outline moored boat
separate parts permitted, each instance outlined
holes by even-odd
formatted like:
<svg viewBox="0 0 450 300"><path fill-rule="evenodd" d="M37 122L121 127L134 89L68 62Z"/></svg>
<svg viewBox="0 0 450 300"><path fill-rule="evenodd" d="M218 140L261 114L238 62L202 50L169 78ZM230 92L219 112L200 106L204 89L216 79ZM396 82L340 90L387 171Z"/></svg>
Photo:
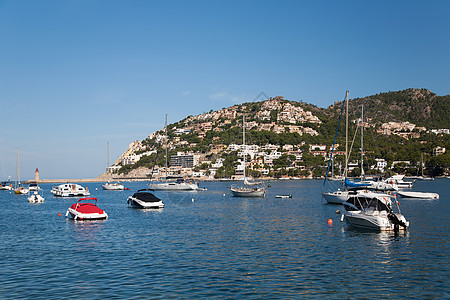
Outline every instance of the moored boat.
<svg viewBox="0 0 450 300"><path fill-rule="evenodd" d="M148 209L156 209L163 208L164 204L161 199L157 198L154 194L152 194L150 189L143 189L139 190L131 196L128 197L127 202L128 205L135 208Z"/></svg>
<svg viewBox="0 0 450 300"><path fill-rule="evenodd" d="M104 190L124 190L124 185L121 184L117 182L115 183L108 182L106 183L101 185Z"/></svg>
<svg viewBox="0 0 450 300"><path fill-rule="evenodd" d="M341 220L345 220L352 226L356 227L381 231L395 231L404 230L406 231L409 224L401 213L397 202L395 198L398 212L394 212L391 199L396 197L391 195L368 192L366 193L359 193L356 195L350 197L344 204L345 212Z"/></svg>
<svg viewBox="0 0 450 300"><path fill-rule="evenodd" d="M414 192L398 191L397 194L404 198L408 198L425 199L439 199L439 194L430 192Z"/></svg>
<svg viewBox="0 0 450 300"><path fill-rule="evenodd" d="M44 202L45 199L44 198L41 191L37 190L32 191L30 190L28 194L28 202L33 203L40 203Z"/></svg>
<svg viewBox="0 0 450 300"><path fill-rule="evenodd" d="M88 188L85 188L80 185L76 184L72 184L66 183L67 184L62 184L52 188L51 193L55 195L55 196L64 197L70 197L89 196L90 194Z"/></svg>
<svg viewBox="0 0 450 300"><path fill-rule="evenodd" d="M106 212L101 209L97 206L97 198L81 198L75 203L69 207L66 213L66 217L70 217L76 220L95 220L106 219L108 216Z"/></svg>

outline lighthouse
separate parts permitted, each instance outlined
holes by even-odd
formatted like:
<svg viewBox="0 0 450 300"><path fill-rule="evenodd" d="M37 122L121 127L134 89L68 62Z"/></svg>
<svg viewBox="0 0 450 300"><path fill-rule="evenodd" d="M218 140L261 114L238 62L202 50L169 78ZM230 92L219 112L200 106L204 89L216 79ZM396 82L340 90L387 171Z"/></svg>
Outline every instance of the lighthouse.
<svg viewBox="0 0 450 300"><path fill-rule="evenodd" d="M38 168L36 168L35 175L35 182L38 183L39 181L39 172Z"/></svg>

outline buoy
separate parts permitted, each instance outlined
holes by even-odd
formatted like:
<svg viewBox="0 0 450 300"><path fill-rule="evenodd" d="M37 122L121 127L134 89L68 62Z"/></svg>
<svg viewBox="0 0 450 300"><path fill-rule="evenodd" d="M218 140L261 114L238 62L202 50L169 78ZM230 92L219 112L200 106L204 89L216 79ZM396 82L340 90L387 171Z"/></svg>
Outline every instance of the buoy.
<svg viewBox="0 0 450 300"><path fill-rule="evenodd" d="M98 188L94 189L97 190L98 190Z"/></svg>
<svg viewBox="0 0 450 300"><path fill-rule="evenodd" d="M222 195L225 196L225 193Z"/></svg>
<svg viewBox="0 0 450 300"><path fill-rule="evenodd" d="M61 216L61 213L59 211L58 216Z"/></svg>
<svg viewBox="0 0 450 300"><path fill-rule="evenodd" d="M328 219L327 223L329 223L327 224L331 226L333 223L332 219Z"/></svg>
<svg viewBox="0 0 450 300"><path fill-rule="evenodd" d="M192 202L194 202L194 198L192 198Z"/></svg>

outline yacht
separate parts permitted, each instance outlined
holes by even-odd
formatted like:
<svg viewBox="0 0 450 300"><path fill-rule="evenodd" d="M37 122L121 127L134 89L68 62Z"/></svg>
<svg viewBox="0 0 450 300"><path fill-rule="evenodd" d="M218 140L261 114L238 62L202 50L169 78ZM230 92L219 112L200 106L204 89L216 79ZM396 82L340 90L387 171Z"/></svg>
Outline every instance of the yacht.
<svg viewBox="0 0 450 300"><path fill-rule="evenodd" d="M30 183L28 186L29 191L36 191L40 190L40 188L37 183Z"/></svg>
<svg viewBox="0 0 450 300"><path fill-rule="evenodd" d="M413 182L409 181L405 181L403 180L405 176L406 175L394 175L384 180L384 182L394 184L400 189L407 188L412 188L413 186Z"/></svg>
<svg viewBox="0 0 450 300"><path fill-rule="evenodd" d="M401 213L398 203L395 198L395 196L370 192L366 192L351 196L348 199L344 204L345 212L342 217L341 221L346 220L350 226L381 231L397 231L402 230L406 231L409 223ZM397 208L397 213L394 212L392 202L393 197Z"/></svg>
<svg viewBox="0 0 450 300"><path fill-rule="evenodd" d="M179 176L168 176L164 182L151 182L147 185L149 185L149 189L153 190L174 191L192 191L197 190L199 189L198 185L195 181L189 180L185 180L183 177Z"/></svg>
<svg viewBox="0 0 450 300"><path fill-rule="evenodd" d="M118 182L114 183L107 182L107 183L101 185L104 190L124 190L124 186Z"/></svg>
<svg viewBox="0 0 450 300"><path fill-rule="evenodd" d="M55 196L64 197L90 196L88 195L90 195L88 188L85 188L80 185L76 184L72 184L66 183L67 184L62 184L52 188L51 193L55 195Z"/></svg>
<svg viewBox="0 0 450 300"><path fill-rule="evenodd" d="M139 190L131 196L128 197L127 202L131 207L145 209L157 209L164 208L164 204L161 199L158 198L151 193L150 194L150 189L142 189L140 190Z"/></svg>
<svg viewBox="0 0 450 300"><path fill-rule="evenodd" d="M0 190L13 190L12 182L10 181L3 181L5 182L0 182Z"/></svg>

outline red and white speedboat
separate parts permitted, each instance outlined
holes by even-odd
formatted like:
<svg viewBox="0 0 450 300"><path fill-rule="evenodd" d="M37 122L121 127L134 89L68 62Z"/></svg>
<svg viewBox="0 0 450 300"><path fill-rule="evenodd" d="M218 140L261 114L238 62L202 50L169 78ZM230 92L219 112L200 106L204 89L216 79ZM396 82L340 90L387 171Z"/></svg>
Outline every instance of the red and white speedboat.
<svg viewBox="0 0 450 300"><path fill-rule="evenodd" d="M105 219L109 216L104 211L97 206L97 198L81 198L75 203L70 207L68 209L66 213L66 217L71 217L75 220L94 220Z"/></svg>

